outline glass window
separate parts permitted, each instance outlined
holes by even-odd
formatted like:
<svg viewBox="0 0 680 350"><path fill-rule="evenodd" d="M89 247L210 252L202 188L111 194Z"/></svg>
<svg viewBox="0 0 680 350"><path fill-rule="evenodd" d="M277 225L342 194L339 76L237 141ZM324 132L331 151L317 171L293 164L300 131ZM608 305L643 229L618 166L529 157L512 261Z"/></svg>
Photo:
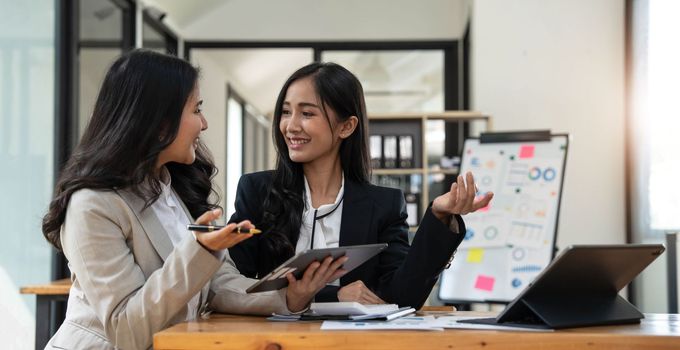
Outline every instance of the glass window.
<svg viewBox="0 0 680 350"><path fill-rule="evenodd" d="M246 110L244 122L244 134L243 151L244 173L259 171L268 169L266 162L268 150L268 140L262 136L268 134L271 122L259 113L250 105L246 105Z"/></svg>
<svg viewBox="0 0 680 350"><path fill-rule="evenodd" d="M131 46L131 38L125 37L129 30L125 30L125 26L132 26L132 6L120 7L119 3L112 0L88 0L79 2L79 22L80 26L79 35L79 45L77 66L79 80L75 92L78 103L78 134L80 138L86 127L92 113L96 98L105 74L112 62Z"/></svg>
<svg viewBox="0 0 680 350"><path fill-rule="evenodd" d="M680 165L677 154L680 144L677 134L680 129L680 108L677 102L677 83L680 79L680 44L676 38L680 28L680 22L676 21L680 13L680 1L667 1L636 0L631 2L633 16L630 31L632 35L630 84L630 116L628 128L631 178L630 195L632 236L633 242L650 243L663 243L665 231L676 231L680 229L680 187L677 180L680 175ZM668 295L669 288L666 272L667 254L663 254L658 262L642 272L633 285L636 305L646 312L669 312Z"/></svg>
<svg viewBox="0 0 680 350"><path fill-rule="evenodd" d="M677 39L677 33L680 33L680 22L676 21L680 13L680 3L671 1L649 1L649 30L647 60L647 104L645 110L648 124L649 147L646 152L649 159L649 210L651 229L656 230L680 229L680 188L677 184L677 179L680 174L680 164L677 153L680 148L680 139L677 134L680 129L680 106L677 101L677 83L680 79L680 44Z"/></svg>
<svg viewBox="0 0 680 350"><path fill-rule="evenodd" d="M48 282L51 278L50 269L52 250L41 234L41 219L51 198L53 183L54 69L55 65L54 36L55 0L26 0L9 4L4 1L0 13L0 162L2 169L0 176L0 220L3 224L3 240L0 251L0 333L8 336L2 337L2 347L10 349L27 349L33 347L35 323L35 296L20 296L19 291L21 286Z"/></svg>
<svg viewBox="0 0 680 350"><path fill-rule="evenodd" d="M243 171L243 129L242 124L244 111L241 103L233 98L229 98L227 106L227 152L225 193L226 199L226 211L227 219L234 211L234 206L236 191L236 187L230 186L236 186Z"/></svg>
<svg viewBox="0 0 680 350"><path fill-rule="evenodd" d="M634 154L634 180L633 203L636 226L635 232L641 236L637 239L654 238L661 238L665 230L680 230L680 188L677 184L677 179L680 174L680 164L677 160L677 151L680 147L680 139L676 136L680 127L680 107L677 102L677 82L680 78L680 44L676 39L676 33L680 32L680 23L676 19L680 12L680 3L657 1L637 1L635 9L633 48L632 127L632 150Z"/></svg>

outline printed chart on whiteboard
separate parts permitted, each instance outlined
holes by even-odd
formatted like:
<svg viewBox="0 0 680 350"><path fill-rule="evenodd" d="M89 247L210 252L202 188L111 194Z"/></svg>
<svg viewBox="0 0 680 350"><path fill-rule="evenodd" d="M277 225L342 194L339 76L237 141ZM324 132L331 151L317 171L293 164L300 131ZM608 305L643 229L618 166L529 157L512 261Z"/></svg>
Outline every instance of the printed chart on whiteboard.
<svg viewBox="0 0 680 350"><path fill-rule="evenodd" d="M480 195L491 190L495 195L489 206L464 217L467 228L465 239L458 250L450 268L443 273L439 293L440 299L455 302L511 301L525 287L548 265L553 255L563 176L568 144L568 135L550 135L548 140L529 142L482 142L478 139L466 139L461 162L461 174L471 171L474 175Z"/></svg>

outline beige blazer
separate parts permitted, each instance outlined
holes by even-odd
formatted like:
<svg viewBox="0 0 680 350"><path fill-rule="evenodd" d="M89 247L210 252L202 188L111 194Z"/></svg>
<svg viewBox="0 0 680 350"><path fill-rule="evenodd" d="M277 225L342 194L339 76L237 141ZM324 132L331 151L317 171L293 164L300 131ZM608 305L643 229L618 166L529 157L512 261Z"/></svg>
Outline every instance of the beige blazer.
<svg viewBox="0 0 680 350"><path fill-rule="evenodd" d="M285 290L253 294L245 294L245 289L256 281L239 273L227 252L221 261L202 247L193 239L185 239L176 248L151 208L142 211L144 201L128 191L97 191L83 188L72 195L61 231L61 241L72 275L73 286L70 291L65 321L47 345L46 349L146 349L152 346L153 334L171 325L186 320L188 314L187 305L190 299L200 293L200 313L207 309L227 313L269 315L273 312L286 313Z"/></svg>

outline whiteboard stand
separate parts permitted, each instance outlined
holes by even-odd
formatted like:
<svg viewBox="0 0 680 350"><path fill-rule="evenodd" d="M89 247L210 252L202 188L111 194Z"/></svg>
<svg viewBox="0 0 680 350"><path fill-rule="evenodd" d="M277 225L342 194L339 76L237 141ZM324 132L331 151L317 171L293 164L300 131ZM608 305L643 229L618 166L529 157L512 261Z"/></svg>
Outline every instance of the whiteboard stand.
<svg viewBox="0 0 680 350"><path fill-rule="evenodd" d="M489 206L465 217L466 237L458 249L450 268L442 272L438 294L440 301L464 307L471 303L491 303L506 304L513 300L553 259L557 251L555 245L569 139L568 134L553 134L548 130L482 133L479 138L466 138L461 157L460 175L472 171L480 195L490 191L494 192L494 198Z"/></svg>
<svg viewBox="0 0 680 350"><path fill-rule="evenodd" d="M668 313L678 313L678 279L677 256L677 237L680 232L666 232L667 264L667 272L668 294Z"/></svg>

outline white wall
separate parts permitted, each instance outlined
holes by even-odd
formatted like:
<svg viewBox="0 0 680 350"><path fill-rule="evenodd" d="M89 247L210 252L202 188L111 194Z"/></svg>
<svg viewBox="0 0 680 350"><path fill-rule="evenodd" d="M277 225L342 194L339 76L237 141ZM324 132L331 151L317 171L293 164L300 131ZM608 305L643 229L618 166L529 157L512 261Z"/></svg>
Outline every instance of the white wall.
<svg viewBox="0 0 680 350"><path fill-rule="evenodd" d="M557 244L561 249L571 244L623 243L625 239L624 164L624 1L616 0L512 0L474 0L471 21L472 65L472 108L492 115L495 130L550 129L556 132L569 132L572 136L566 171Z"/></svg>

